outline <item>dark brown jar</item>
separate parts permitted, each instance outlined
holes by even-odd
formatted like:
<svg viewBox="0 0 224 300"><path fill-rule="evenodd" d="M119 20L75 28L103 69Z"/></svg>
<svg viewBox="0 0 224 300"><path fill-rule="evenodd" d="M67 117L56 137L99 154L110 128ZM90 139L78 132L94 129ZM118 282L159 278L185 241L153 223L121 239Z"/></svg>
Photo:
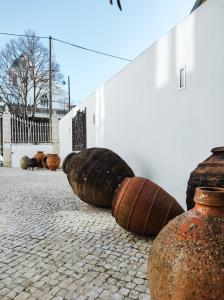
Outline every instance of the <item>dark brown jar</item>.
<svg viewBox="0 0 224 300"><path fill-rule="evenodd" d="M152 300L210 300L224 300L224 188L205 187L196 189L194 200L196 204L192 210L186 212L170 221L166 227L164 227L155 240L150 250L148 262L148 277Z"/></svg>
<svg viewBox="0 0 224 300"><path fill-rule="evenodd" d="M211 150L212 154L211 156L204 161L198 165L196 169L192 171L188 182L186 203L188 210L193 208L194 206L194 200L195 189L198 187L224 187L224 147L218 147Z"/></svg>
<svg viewBox="0 0 224 300"><path fill-rule="evenodd" d="M68 180L74 192L80 199L89 204L100 207L111 207L112 200L116 189L125 177L133 177L134 173L123 159L111 150L103 148L91 148L75 153L71 153L64 159L62 167L63 170L67 175Z"/></svg>

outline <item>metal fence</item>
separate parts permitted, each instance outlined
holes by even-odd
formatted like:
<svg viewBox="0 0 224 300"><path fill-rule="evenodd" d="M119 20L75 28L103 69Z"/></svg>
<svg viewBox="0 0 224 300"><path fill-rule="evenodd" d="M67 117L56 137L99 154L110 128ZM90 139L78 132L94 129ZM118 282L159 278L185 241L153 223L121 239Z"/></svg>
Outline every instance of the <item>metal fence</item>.
<svg viewBox="0 0 224 300"><path fill-rule="evenodd" d="M47 122L42 122L26 120L20 117L12 115L11 118L11 139L12 143L49 143L51 142L50 137L50 124Z"/></svg>
<svg viewBox="0 0 224 300"><path fill-rule="evenodd" d="M86 149L87 145L86 136L86 109L83 111L77 111L76 115L72 120L72 147L73 151Z"/></svg>
<svg viewBox="0 0 224 300"><path fill-rule="evenodd" d="M0 155L3 155L3 116L4 115L0 114Z"/></svg>

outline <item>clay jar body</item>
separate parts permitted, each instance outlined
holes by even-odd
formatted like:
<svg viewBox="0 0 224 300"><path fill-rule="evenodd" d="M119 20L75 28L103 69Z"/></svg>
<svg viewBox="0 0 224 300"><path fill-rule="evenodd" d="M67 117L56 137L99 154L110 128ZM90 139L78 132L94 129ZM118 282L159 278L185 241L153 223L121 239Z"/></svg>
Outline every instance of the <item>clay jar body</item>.
<svg viewBox="0 0 224 300"><path fill-rule="evenodd" d="M48 167L51 171L57 171L55 170L59 167L60 163L60 157L56 154L48 154L46 162Z"/></svg>
<svg viewBox="0 0 224 300"><path fill-rule="evenodd" d="M155 240L150 250L148 265L148 276L152 299L153 300L224 300L224 188L197 188L194 199L195 203L195 207L191 210L177 217L168 223L168 224L160 233Z"/></svg>
<svg viewBox="0 0 224 300"><path fill-rule="evenodd" d="M160 230L166 225L168 221L180 214L184 211L177 201L158 185L151 181L141 177L134 177L130 178L126 178L121 184L115 194L112 206L112 214L115 218L117 223L126 230L142 235L157 235Z"/></svg>
<svg viewBox="0 0 224 300"><path fill-rule="evenodd" d="M47 160L48 154L45 154L42 160L42 164L44 168L49 169L48 165L47 164Z"/></svg>
<svg viewBox="0 0 224 300"><path fill-rule="evenodd" d="M211 150L213 154L208 158L197 166L197 168L193 170L190 176L188 183L187 193L187 197L186 201L188 210L194 207L194 200L195 189L198 187L224 187L224 147L218 147Z"/></svg>
<svg viewBox="0 0 224 300"><path fill-rule="evenodd" d="M29 167L29 157L25 156L23 156L20 160L20 165L22 169L28 169Z"/></svg>
<svg viewBox="0 0 224 300"><path fill-rule="evenodd" d="M63 170L67 175L68 180L74 192L80 199L89 204L99 207L111 207L112 200L116 189L125 177L130 177L135 176L133 172L123 159L111 150L103 148L90 148L76 153L71 153L64 159L62 167Z"/></svg>
<svg viewBox="0 0 224 300"><path fill-rule="evenodd" d="M38 168L42 168L43 167L42 162L43 157L44 159L44 152L42 151L37 151L34 156L34 157L37 161Z"/></svg>

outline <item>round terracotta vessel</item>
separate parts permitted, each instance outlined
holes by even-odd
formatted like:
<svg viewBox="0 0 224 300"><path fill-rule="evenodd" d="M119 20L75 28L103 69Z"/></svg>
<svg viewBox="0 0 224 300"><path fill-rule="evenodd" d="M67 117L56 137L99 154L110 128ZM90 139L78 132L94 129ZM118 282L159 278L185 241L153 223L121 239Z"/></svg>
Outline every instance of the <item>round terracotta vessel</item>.
<svg viewBox="0 0 224 300"><path fill-rule="evenodd" d="M224 188L216 188L206 187L204 188L197 188L194 199L195 203L195 207L191 210L182 214L171 221L168 224L160 233L155 240L150 250L148 262L148 277L152 300L180 300L184 299L189 300L224 300Z"/></svg>
<svg viewBox="0 0 224 300"><path fill-rule="evenodd" d="M197 166L197 168L193 170L191 174L188 182L187 193L187 197L186 201L188 210L193 208L194 206L194 200L195 189L198 187L224 187L224 147L218 147L211 150L212 154L211 156Z"/></svg>
<svg viewBox="0 0 224 300"><path fill-rule="evenodd" d="M47 160L48 154L45 154L42 160L42 165L44 168L49 169L48 165L47 164Z"/></svg>
<svg viewBox="0 0 224 300"><path fill-rule="evenodd" d="M47 162L47 164L48 168L52 171L56 171L57 167L58 168L60 164L60 157L56 154L48 154L46 162Z"/></svg>
<svg viewBox="0 0 224 300"><path fill-rule="evenodd" d="M29 167L29 157L25 156L23 156L20 160L20 165L22 169L28 169Z"/></svg>
<svg viewBox="0 0 224 300"><path fill-rule="evenodd" d="M112 206L112 214L115 218L117 223L126 230L142 235L157 235L160 230L167 224L167 222L184 211L177 201L158 185L147 179L140 177L133 177L131 178L126 178L121 184L115 194Z"/></svg>
<svg viewBox="0 0 224 300"><path fill-rule="evenodd" d="M63 160L62 169L67 175L68 180L74 192L80 199L89 204L99 207L111 207L112 200L116 189L125 177L131 177L135 175L131 169L123 159L111 150L103 148L90 148L76 153L71 153Z"/></svg>
<svg viewBox="0 0 224 300"><path fill-rule="evenodd" d="M38 168L42 168L43 167L42 163L42 159L43 159L45 154L44 153L43 151L37 151L34 156L34 157L37 161Z"/></svg>

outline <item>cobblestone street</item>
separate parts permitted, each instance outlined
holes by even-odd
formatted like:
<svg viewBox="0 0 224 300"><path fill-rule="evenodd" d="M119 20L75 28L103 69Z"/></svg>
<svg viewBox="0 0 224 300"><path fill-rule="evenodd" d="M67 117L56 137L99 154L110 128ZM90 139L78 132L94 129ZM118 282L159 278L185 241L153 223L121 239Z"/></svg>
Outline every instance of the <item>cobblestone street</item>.
<svg viewBox="0 0 224 300"><path fill-rule="evenodd" d="M61 171L52 172L47 170L37 170L31 171L1 167L0 172L0 300L17 299L15 300L38 299L44 300L101 299L110 300L129 299L150 300L146 275L148 253L152 240L136 236L124 230L117 225L109 210L98 209L82 202L74 195L69 185L65 174Z"/></svg>

